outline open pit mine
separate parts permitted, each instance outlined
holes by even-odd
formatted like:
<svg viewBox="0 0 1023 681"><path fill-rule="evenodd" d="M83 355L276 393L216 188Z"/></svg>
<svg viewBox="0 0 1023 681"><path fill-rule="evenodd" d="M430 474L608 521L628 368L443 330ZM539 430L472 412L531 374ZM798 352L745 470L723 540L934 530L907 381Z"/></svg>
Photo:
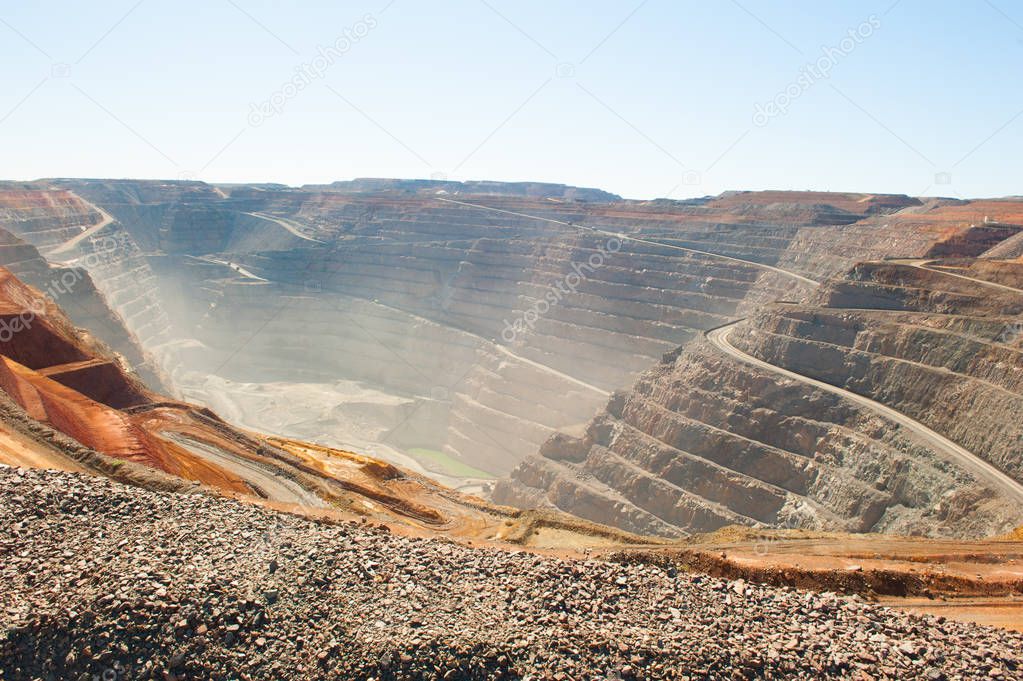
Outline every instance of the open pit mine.
<svg viewBox="0 0 1023 681"><path fill-rule="evenodd" d="M315 186L49 178L0 184L0 619L0 678L318 678L332 675L449 678L719 677L728 673L767 677L1022 678L1023 626L1023 197L971 200L877 194L742 190L694 200L629 201L600 190L550 184L366 179Z"/></svg>

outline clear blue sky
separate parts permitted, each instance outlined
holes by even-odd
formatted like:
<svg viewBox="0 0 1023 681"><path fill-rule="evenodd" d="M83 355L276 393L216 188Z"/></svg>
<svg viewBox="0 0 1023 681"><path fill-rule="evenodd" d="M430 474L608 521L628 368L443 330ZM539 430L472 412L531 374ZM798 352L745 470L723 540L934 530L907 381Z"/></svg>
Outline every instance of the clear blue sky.
<svg viewBox="0 0 1023 681"><path fill-rule="evenodd" d="M633 198L698 196L730 189L819 189L961 196L1023 195L1023 6L1015 0L804 2L745 0L737 2L496 0L321 2L254 0L97 0L85 3L29 1L0 4L0 179L58 176L167 178L192 177L209 181L271 181L298 184L366 176L549 181L599 187ZM756 111L787 90L794 94L784 113L754 117ZM804 67L821 59L830 46L830 76L799 79ZM344 49L323 69L312 63L318 49L339 40ZM280 105L274 115L254 115L252 106L275 98ZM304 78L302 90L283 94L285 82ZM867 36L845 44L841 41L858 28Z"/></svg>

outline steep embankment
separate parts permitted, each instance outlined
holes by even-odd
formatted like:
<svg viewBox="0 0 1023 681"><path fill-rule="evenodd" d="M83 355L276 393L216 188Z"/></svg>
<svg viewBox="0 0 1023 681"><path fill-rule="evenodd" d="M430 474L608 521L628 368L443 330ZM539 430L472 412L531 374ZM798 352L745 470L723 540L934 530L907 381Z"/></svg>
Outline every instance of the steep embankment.
<svg viewBox="0 0 1023 681"><path fill-rule="evenodd" d="M1022 522L1014 487L1001 484L909 428L900 428L877 409L764 366L756 366L698 339L671 355L640 379L631 391L615 395L581 439L559 434L497 487L495 498L507 503L551 505L619 526L666 534L708 530L734 523L932 534L973 535L1005 531ZM773 366L842 387L895 410L933 430L1018 483L1022 478L1019 424L1023 367L1017 339L1006 336L1023 309L1023 297L1010 289L939 271L945 260L862 264L825 284L803 304L767 304L729 336L738 349ZM1019 204L987 201L973 207L977 223L965 222L966 206L938 202L883 218L916 230L872 249L902 256L985 251L993 241L1019 232L1020 226L982 222L987 212L1020 215ZM835 255L877 231L878 218L870 218L844 227L824 227ZM979 268L1011 282L1014 263L983 263ZM811 230L803 230L792 249L805 249ZM779 261L797 265L807 254L785 254ZM973 271L960 254L955 262L962 271Z"/></svg>
<svg viewBox="0 0 1023 681"><path fill-rule="evenodd" d="M407 533L448 536L530 546L584 547L649 541L622 532L553 513L528 513L490 504L441 486L424 477L368 457L293 440L271 440L235 429L207 410L157 395L123 370L108 349L83 335L56 305L0 267L0 443L0 463L89 471L152 488L198 491L230 495L335 520L356 518L386 523Z"/></svg>
<svg viewBox="0 0 1023 681"><path fill-rule="evenodd" d="M768 311L737 335L737 344L764 360L877 399L935 429L1017 480L1023 479L1023 355L1019 339L1010 329L1023 316L1023 292L955 274L895 263L859 265L848 278L822 290L807 309L782 309Z"/></svg>
<svg viewBox="0 0 1023 681"><path fill-rule="evenodd" d="M484 195L467 186L369 182L299 190L273 186L210 187L199 182L61 181L116 220L107 227L125 236L131 261L148 274L137 296L141 309L167 313L162 333L148 340L185 396L208 403L242 423L341 447L354 447L434 471L446 480L518 470L496 492L498 500L524 505L550 505L640 531L676 534L734 523L959 534L1003 529L1012 516L1003 499L934 451L925 439L895 428L873 410L767 370L757 370L707 345L700 333L750 315L750 326L782 337L768 322L780 298L812 308L876 307L877 288L829 281L865 258L904 257L902 269L916 277L941 276L960 285L927 301L937 309L979 284L970 278L1015 281L1005 260L972 261L1018 233L1019 201L919 200L903 196L740 191L700 201L565 200L563 188L488 187ZM999 446L1012 428L994 423L1010 398L968 388L987 412L971 426L954 413L936 421L911 405L931 395L932 377L910 363L881 365L862 352L850 365L825 328L823 342L803 346L805 359L840 385L859 372L882 383L870 398L901 410L996 466L1011 465L1014 450ZM880 313L862 318L855 343L939 345L952 337L934 330L888 339L892 328ZM133 296L130 281L108 269L96 278ZM979 347L976 356L1003 366L1015 356ZM905 277L888 285L912 297L920 286ZM937 350L932 360L954 374L956 358ZM978 368L978 377L1012 392L1014 387ZM652 366L631 391L608 398ZM943 268L969 268L968 275L937 274ZM585 422L607 402L609 408L587 427Z"/></svg>
<svg viewBox="0 0 1023 681"><path fill-rule="evenodd" d="M928 448L945 457L950 464L964 470L988 486L997 489L1000 493L1016 503L1023 503L1023 484L972 452L958 445L911 416L859 394L761 360L737 348L729 340L734 324L708 332L707 339L714 347L741 361L838 395L843 398L867 407L901 428L909 430L924 440Z"/></svg>
<svg viewBox="0 0 1023 681"><path fill-rule="evenodd" d="M1 183L0 188L0 226L18 235L33 234L32 242L40 247L53 247L77 236L89 227L103 220L103 216L99 211L83 202L71 192L63 189L47 190L31 184Z"/></svg>
<svg viewBox="0 0 1023 681"><path fill-rule="evenodd" d="M129 369L136 372L145 383L157 390L169 390L161 368L139 340L152 342L160 337L157 333L150 334L154 320L150 299L145 298L143 271L125 266L132 246L127 235L117 229L110 215L67 190L15 188L0 185L0 263L22 280L58 302L76 325L87 330L121 356ZM39 253L40 248L51 252L49 262ZM67 263L72 266L57 265L53 262Z"/></svg>
<svg viewBox="0 0 1023 681"><path fill-rule="evenodd" d="M0 318L6 331L0 338L0 389L22 409L27 417L56 430L77 442L106 456L145 465L176 476L205 482L226 491L251 492L240 479L199 460L140 426L126 411L152 404L155 396L140 383L123 371L102 346L88 347L58 307L44 299L39 291L26 286L6 270L0 268Z"/></svg>
<svg viewBox="0 0 1023 681"><path fill-rule="evenodd" d="M232 186L220 193L198 183L65 182L68 186L115 215L146 250L164 294L161 304L173 321L175 343L161 348L162 358L188 396L235 411L251 424L268 418L280 423L279 432L341 445L376 446L398 461L403 451L441 450L449 463L505 473L559 429L578 433L611 391L626 386L667 351L776 297L805 296L813 285L805 270L776 268L800 233L834 223L849 223L920 202L906 197L826 194L736 194L701 202L579 202L525 195L516 188L477 195L436 194L437 187L294 189ZM293 387L290 399L270 406L257 390L275 391L284 383L305 385L307 394L328 395L339 410L316 410Z"/></svg>

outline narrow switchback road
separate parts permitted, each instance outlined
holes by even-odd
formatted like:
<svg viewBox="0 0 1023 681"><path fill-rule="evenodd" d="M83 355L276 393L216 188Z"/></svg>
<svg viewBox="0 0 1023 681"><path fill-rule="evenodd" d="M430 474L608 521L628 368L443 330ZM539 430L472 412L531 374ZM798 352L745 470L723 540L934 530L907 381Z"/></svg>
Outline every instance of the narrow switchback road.
<svg viewBox="0 0 1023 681"><path fill-rule="evenodd" d="M326 243L318 239L308 236L304 234L288 222L284 220L256 212L245 212L244 214L271 222L283 228L293 235L304 240L316 243Z"/></svg>
<svg viewBox="0 0 1023 681"><path fill-rule="evenodd" d="M689 248L631 236L624 234L564 221L495 208L483 205L443 198L435 197L439 201L485 210L557 224L595 233L625 241L631 241L670 249L699 254L752 266L784 275L814 286L819 286L820 282L787 270L757 262L697 249Z"/></svg>
<svg viewBox="0 0 1023 681"><path fill-rule="evenodd" d="M87 201L73 192L69 191L69 194L73 196L84 204L96 211L101 215L101 221L60 245L47 253L47 257L61 255L73 250L76 246L84 240L94 235L116 220L102 208L94 204Z"/></svg>
<svg viewBox="0 0 1023 681"><path fill-rule="evenodd" d="M311 507L322 507L326 506L322 499L282 474L272 472L270 468L228 452L211 444L178 433L164 432L162 436L203 459L236 475L271 501L296 504Z"/></svg>
<svg viewBox="0 0 1023 681"><path fill-rule="evenodd" d="M979 279L937 268L930 266L935 261L927 260L895 260L896 263L903 264L919 269L937 273L989 287L1000 289L1023 295L1023 290L994 282Z"/></svg>
<svg viewBox="0 0 1023 681"><path fill-rule="evenodd" d="M736 325L743 320L739 320L705 333L707 338L715 348L740 361L835 394L868 408L920 436L935 451L981 480L1004 492L1007 497L1023 505L1023 485L984 460L916 420L883 404L848 390L779 367L747 354L729 343L728 337Z"/></svg>
<svg viewBox="0 0 1023 681"><path fill-rule="evenodd" d="M542 363L532 360L517 354L509 348L483 336L458 327L448 325L426 318L403 309L373 300L373 304L414 318L424 323L444 327L479 340L489 347L493 347L499 352L513 360L532 366L540 370L607 397L612 394L608 391L576 378Z"/></svg>
<svg viewBox="0 0 1023 681"><path fill-rule="evenodd" d="M270 280L256 275L238 264L224 259L220 259L210 256L202 256L195 259L226 266L243 276L250 279L262 282L269 282Z"/></svg>

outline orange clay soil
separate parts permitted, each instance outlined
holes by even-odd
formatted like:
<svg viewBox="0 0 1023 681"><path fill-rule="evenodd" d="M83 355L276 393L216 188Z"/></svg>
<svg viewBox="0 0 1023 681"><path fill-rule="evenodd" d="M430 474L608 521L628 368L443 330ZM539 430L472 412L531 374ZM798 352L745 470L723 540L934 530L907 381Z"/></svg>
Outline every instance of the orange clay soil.
<svg viewBox="0 0 1023 681"><path fill-rule="evenodd" d="M858 594L891 607L1023 631L1023 527L1004 537L970 541L810 532L799 530L755 530L731 526L673 547L616 550L603 553L614 560L649 562L702 572L725 578L806 589Z"/></svg>
<svg viewBox="0 0 1023 681"><path fill-rule="evenodd" d="M423 476L375 459L350 452L286 438L268 438L270 443L296 457L296 467L330 481L331 494L336 508L389 526L392 530L412 535L427 536L440 534L454 538L529 547L533 549L572 552L611 546L665 544L662 540L638 536L559 513L521 510L489 503L477 497L457 492Z"/></svg>
<svg viewBox="0 0 1023 681"><path fill-rule="evenodd" d="M6 423L0 420L0 462L13 466L70 471L83 473L89 472L86 467L63 455L54 449L41 446L38 441Z"/></svg>
<svg viewBox="0 0 1023 681"><path fill-rule="evenodd" d="M180 447L156 437L133 421L132 417L96 401L6 357L0 357L0 386L31 418L48 425L88 447L108 456L146 465L180 477L205 483L227 491L250 492L242 480L199 459Z"/></svg>
<svg viewBox="0 0 1023 681"><path fill-rule="evenodd" d="M614 552L615 559L677 564L730 578L741 578L778 585L831 590L873 597L887 596L944 598L1023 597L1023 539L1019 536L973 540L916 538L885 535L855 535L794 530L756 530L747 528L729 527L713 533L692 538L676 546Z"/></svg>
<svg viewBox="0 0 1023 681"><path fill-rule="evenodd" d="M980 199L945 205L922 214L926 216L929 221L938 222L954 223L983 224L986 220L991 223L1023 225L1023 200L1015 199Z"/></svg>
<svg viewBox="0 0 1023 681"><path fill-rule="evenodd" d="M32 418L107 456L143 464L186 479L198 481L228 492L251 493L250 488L238 477L198 458L179 446L155 436L137 422L138 418L120 411L119 407L139 405L152 402L154 396L120 367L112 353L86 340L55 305L38 291L24 284L4 268L0 268L0 321L7 325L0 327L0 388Z"/></svg>
<svg viewBox="0 0 1023 681"><path fill-rule="evenodd" d="M1023 226L1023 201L1015 200L975 200L939 205L916 211L907 211L884 218L893 230L905 230L910 229L930 232L945 240L950 241L953 246L958 243L983 238L975 233L998 229L998 225L1019 227ZM955 255L958 251L954 247L946 252L936 252L931 255L938 256ZM980 251L966 254L977 255Z"/></svg>

